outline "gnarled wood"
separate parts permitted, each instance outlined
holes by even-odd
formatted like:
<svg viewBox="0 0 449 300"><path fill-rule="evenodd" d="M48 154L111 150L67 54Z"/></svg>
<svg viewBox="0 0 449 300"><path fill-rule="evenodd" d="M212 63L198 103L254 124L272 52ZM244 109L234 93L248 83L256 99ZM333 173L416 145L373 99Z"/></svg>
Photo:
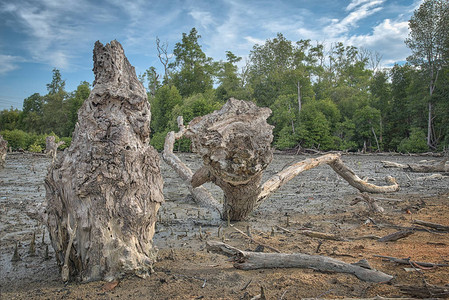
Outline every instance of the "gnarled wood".
<svg viewBox="0 0 449 300"><path fill-rule="evenodd" d="M328 164L351 185L363 192L380 193L396 191L400 188L394 178L388 177L389 186L377 186L363 181L341 161L340 154L328 154L296 163L275 175L262 185L260 184L263 172L272 159L272 151L270 145L272 138L272 126L267 124L266 120L271 112L268 108L259 108L252 103L231 98L220 110L205 116L196 118L186 127L182 124L182 118L178 119L179 133L171 132L166 137L163 155L164 159L178 174L185 182L191 191L199 189L201 185L207 182L212 182L219 186L224 192L224 200L222 214L222 219L243 220L271 194L300 173L323 164ZM202 157L204 165L194 174L173 152L173 147L175 140L183 136L189 138L192 142L192 149ZM216 208L218 203L209 193L200 195L193 195L197 202Z"/></svg>
<svg viewBox="0 0 449 300"><path fill-rule="evenodd" d="M235 257L234 267L239 269L248 270L267 268L308 268L320 271L329 272L349 273L354 275L361 280L371 282L388 282L394 277L376 270L365 268L355 264L349 264L326 256L310 255L299 253L288 254L284 253L265 253L244 251L221 242L211 241L207 241L207 247L208 251Z"/></svg>
<svg viewBox="0 0 449 300"><path fill-rule="evenodd" d="M8 144L6 140L5 141L1 135L0 136L0 169L3 168L6 160L7 148L7 144Z"/></svg>
<svg viewBox="0 0 449 300"><path fill-rule="evenodd" d="M160 172L158 154L149 144L150 108L144 88L137 78L135 71L126 58L122 47L116 40L104 46L99 41L94 46L94 63L95 83L92 92L80 109L71 145L55 163L50 166L48 174L45 180L46 196L44 219L49 231L52 245L64 280L77 279L82 281L101 280L112 280L129 273L144 277L151 272L156 253L152 243L157 212L163 200L163 184Z"/></svg>

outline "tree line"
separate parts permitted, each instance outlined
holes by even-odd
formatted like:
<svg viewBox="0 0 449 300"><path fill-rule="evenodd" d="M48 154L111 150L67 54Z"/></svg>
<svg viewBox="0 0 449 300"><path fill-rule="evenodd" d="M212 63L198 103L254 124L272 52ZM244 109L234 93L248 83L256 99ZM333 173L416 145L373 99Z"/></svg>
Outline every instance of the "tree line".
<svg viewBox="0 0 449 300"><path fill-rule="evenodd" d="M273 113L268 122L274 126L274 145L278 150L299 147L323 150L424 152L445 150L449 145L449 3L443 0L425 0L409 20L410 34L405 42L412 52L406 63L395 65L391 68L380 68L382 58L372 51L338 43L325 47L324 43L307 40L289 41L281 32L261 45L254 45L246 61L227 50L225 61L217 61L205 54L200 43L201 36L194 27L189 33L183 33L180 41L170 51L168 44L156 39L156 46L163 73L159 74L153 65L138 77L147 89L152 115L151 127L152 135L151 144L161 150L167 131L176 130L176 117L182 115L186 123L194 118L211 112L219 108L231 97L255 102L259 106L270 107ZM89 94L91 87L89 83L83 81L74 92L65 92L65 83L58 69L54 69L52 82L47 85L48 94L42 96L36 93L25 99L22 110L13 109L0 111L0 123L1 133L7 140L12 131L38 135L52 134L62 137L70 137L77 120L77 111ZM188 151L189 147L188 140L179 141L178 149Z"/></svg>

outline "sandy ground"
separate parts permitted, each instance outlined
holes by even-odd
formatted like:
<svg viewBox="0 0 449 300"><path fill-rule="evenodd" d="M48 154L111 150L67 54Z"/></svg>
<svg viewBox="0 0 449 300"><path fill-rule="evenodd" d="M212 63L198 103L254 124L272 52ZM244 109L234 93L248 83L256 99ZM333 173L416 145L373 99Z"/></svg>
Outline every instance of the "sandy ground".
<svg viewBox="0 0 449 300"><path fill-rule="evenodd" d="M382 167L381 160L387 160L402 163L415 163L425 160L429 163L440 158L410 156L360 155L343 155L343 161L361 177L367 176L372 183L382 185L387 174L396 177L401 187L399 192L374 196L384 198L379 203L385 210L384 214L375 214L368 211L364 203L350 204L358 193L327 166L321 166L299 175L262 204L247 221L232 223L233 227L220 220L217 213L206 210L195 205L181 181L165 163L161 163L164 180L164 193L166 200L161 209L154 242L159 249L158 260L154 267L155 273L146 280L130 276L116 282L71 283L63 285L51 247L48 251L49 258L45 257L49 239L44 227L29 216L45 198L44 180L49 162L49 158L27 154L9 154L4 168L0 172L0 299L249 299L261 293L262 286L267 299L336 298L407 297L401 286L410 285L422 288L429 298L437 294L429 294L425 284L442 286L449 284L449 266L417 270L410 265L400 265L375 256L380 255L410 259L416 261L449 264L449 234L417 230L412 235L394 242L381 243L373 239L351 239L369 235L381 237L397 231L399 226L410 227L415 219L449 225L449 177L437 179L422 179L430 174L412 173ZM389 283L367 283L347 274L317 272L310 269L266 269L247 271L235 269L228 257L206 252L205 245L206 240L221 240L240 249L254 250L258 245L245 239L234 227L246 231L249 226L254 240L288 253L298 252L315 255L325 255L350 263L366 258L373 268L394 276ZM274 160L265 174L266 178L293 163L313 156L275 155ZM313 238L300 233L305 229L335 234L349 241L336 241ZM181 159L193 169L199 168L199 160L194 154L180 154ZM205 184L218 199L223 198L220 190L212 184ZM21 260L11 262L16 244ZM33 235L35 235L35 253L29 253ZM218 238L219 229L225 236ZM286 228L287 232L275 226Z"/></svg>

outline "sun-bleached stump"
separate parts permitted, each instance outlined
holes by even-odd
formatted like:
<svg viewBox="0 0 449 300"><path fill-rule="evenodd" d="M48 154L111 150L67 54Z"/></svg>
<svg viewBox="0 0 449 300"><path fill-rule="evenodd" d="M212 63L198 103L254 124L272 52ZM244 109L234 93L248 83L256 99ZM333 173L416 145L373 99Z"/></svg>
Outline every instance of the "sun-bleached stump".
<svg viewBox="0 0 449 300"><path fill-rule="evenodd" d="M379 193L393 192L399 190L399 185L393 177L387 177L387 186L378 186L365 182L343 163L339 154L328 154L298 162L274 175L263 184L261 182L263 172L271 161L274 154L270 146L272 139L272 126L265 122L272 110L265 108L260 108L249 102L231 98L221 109L210 114L192 120L187 127L183 125L182 117L178 117L179 132L169 132L166 137L164 147L163 158L178 174L189 188L196 202L217 209L218 203L206 189L200 185L212 181L224 191L224 202L221 214L222 218L237 221L245 219L248 215L273 193L300 173L323 164L328 164L351 185L362 192ZM192 150L201 156L203 160L203 166L194 173L173 153L174 142L182 137L188 137L192 142Z"/></svg>
<svg viewBox="0 0 449 300"><path fill-rule="evenodd" d="M156 253L152 241L155 229L156 215L163 200L163 183L160 171L158 154L149 144L150 107L144 88L137 78L135 71L126 58L122 46L116 40L104 46L99 41L94 46L94 68L95 78L94 87L89 97L80 108L71 146L50 167L45 181L46 193L45 211L43 216L49 231L63 280L76 279L83 281L100 280L113 280L129 273L144 277L151 272Z"/></svg>
<svg viewBox="0 0 449 300"><path fill-rule="evenodd" d="M5 141L1 135L0 136L0 169L4 167L6 159L7 150L7 146L8 142L6 140Z"/></svg>

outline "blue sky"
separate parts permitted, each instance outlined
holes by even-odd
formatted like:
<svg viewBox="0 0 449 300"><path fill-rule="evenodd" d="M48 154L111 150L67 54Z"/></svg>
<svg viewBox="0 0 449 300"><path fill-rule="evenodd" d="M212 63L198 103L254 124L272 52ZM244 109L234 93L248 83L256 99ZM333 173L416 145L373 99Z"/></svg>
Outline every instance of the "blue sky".
<svg viewBox="0 0 449 300"><path fill-rule="evenodd" d="M116 38L123 46L126 54L139 75L152 65L163 71L157 56L156 37L168 44L170 51L181 38L183 32L187 33L195 26L201 36L200 43L205 53L216 60L225 60L225 51L230 51L245 58L256 43L261 44L267 39L275 37L279 31L289 40L296 41L304 39L329 43L338 41L377 52L382 56L382 65L387 66L404 61L410 52L403 42L408 34L408 20L422 0L251 0L133 0L0 0L0 110L12 107L22 109L23 99L37 92L43 95L47 93L46 84L51 82L53 68L58 68L66 82L66 91L74 91L81 81L93 82L92 63L92 51L95 41L99 40L104 44Z"/></svg>

